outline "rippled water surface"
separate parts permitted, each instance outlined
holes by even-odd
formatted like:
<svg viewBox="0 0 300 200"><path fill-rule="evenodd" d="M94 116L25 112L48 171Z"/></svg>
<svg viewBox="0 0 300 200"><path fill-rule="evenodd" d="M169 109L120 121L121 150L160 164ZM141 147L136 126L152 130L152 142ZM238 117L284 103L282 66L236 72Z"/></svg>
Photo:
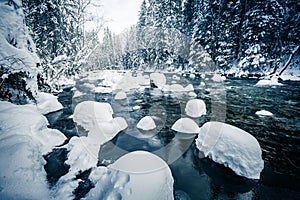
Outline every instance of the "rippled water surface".
<svg viewBox="0 0 300 200"><path fill-rule="evenodd" d="M192 83L198 98L204 100L207 106L207 115L200 118L194 119L200 126L207 121L215 120L225 122L236 126L255 136L262 148L265 167L261 174L261 179L255 181L236 176L233 172L207 159L199 158L194 142L194 138L178 134L170 129L173 123L181 117L186 117L184 110L186 102L193 98L188 95L172 92L166 92L153 88L138 89L129 91L127 100L114 100L112 93L97 93L90 91L84 84L86 80L77 81L76 89L85 93L77 98L72 98L74 91L67 88L59 95L59 99L65 107L63 111L51 114L47 116L52 127L60 130L69 138L75 135L87 133L79 133L70 116L77 103L86 100L92 100L102 102L108 102L113 106L114 116L120 116L125 118L128 124L128 128L119 134L111 141L102 146L99 153L99 165L108 165L129 151L140 150L146 150L158 155L168 163L174 177L175 199L300 199L300 86L300 82L283 82L283 86L269 86L259 87L255 86L256 80L228 80L221 82L213 82L209 76L203 77L197 76L193 80L187 76L175 81L184 86ZM138 121L146 115L153 116L158 128L152 131L141 131L136 128ZM259 116L254 113L260 110L266 110L274 114L272 116ZM171 74L166 74L168 83L174 81ZM102 83L98 81L88 81L95 86ZM56 152L53 156L63 156ZM47 176L52 177L50 169Z"/></svg>

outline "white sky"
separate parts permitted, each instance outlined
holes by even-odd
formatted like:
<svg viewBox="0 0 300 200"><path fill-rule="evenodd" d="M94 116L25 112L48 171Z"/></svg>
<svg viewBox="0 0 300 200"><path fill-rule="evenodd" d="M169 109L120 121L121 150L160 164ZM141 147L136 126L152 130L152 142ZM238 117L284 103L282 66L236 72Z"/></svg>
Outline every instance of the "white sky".
<svg viewBox="0 0 300 200"><path fill-rule="evenodd" d="M136 24L138 20L138 16L142 0L101 0L100 2L103 7L103 12L104 20L109 22L104 25L109 27L113 32L118 33L116 34L121 33L124 29L129 27L132 25Z"/></svg>

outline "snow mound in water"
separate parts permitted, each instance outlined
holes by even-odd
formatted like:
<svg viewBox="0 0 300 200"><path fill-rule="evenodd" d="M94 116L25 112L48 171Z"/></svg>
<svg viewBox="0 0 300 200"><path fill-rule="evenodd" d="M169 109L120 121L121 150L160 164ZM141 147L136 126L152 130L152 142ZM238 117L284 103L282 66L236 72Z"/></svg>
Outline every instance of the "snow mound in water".
<svg viewBox="0 0 300 200"><path fill-rule="evenodd" d="M120 130L125 130L128 126L127 122L126 121L123 117L117 117L115 118L110 122L114 125L113 126L117 128L117 130L122 131Z"/></svg>
<svg viewBox="0 0 300 200"><path fill-rule="evenodd" d="M264 116L270 116L274 115L270 112L265 110L261 110L259 112L258 110L255 114L257 115Z"/></svg>
<svg viewBox="0 0 300 200"><path fill-rule="evenodd" d="M109 169L119 171L117 172L128 174L129 176L129 181L121 192L122 199L138 200L142 199L147 200L155 200L163 198L166 199L173 199L173 185L174 181L172 176L171 171L166 163L159 157L151 153L144 151L136 151L127 154L123 156L116 161L112 164L108 166ZM131 191L130 193L125 191Z"/></svg>
<svg viewBox="0 0 300 200"><path fill-rule="evenodd" d="M164 74L160 73L151 73L150 76L150 81L151 81L158 87L164 87L162 86L166 85L166 78Z"/></svg>
<svg viewBox="0 0 300 200"><path fill-rule="evenodd" d="M194 88L192 84L190 84L185 87L181 86L183 85L178 84L174 83L176 84L166 85L164 86L163 89L166 93L167 91L174 92L180 92L178 93L184 92L182 93L187 92L193 92L194 90Z"/></svg>
<svg viewBox="0 0 300 200"><path fill-rule="evenodd" d="M147 116L144 117L138 122L137 127L138 128L142 130L149 131L147 130L152 130L156 128L156 125L153 119L151 118L153 117Z"/></svg>
<svg viewBox="0 0 300 200"><path fill-rule="evenodd" d="M95 87L94 90L94 92L99 93L112 93L112 89L109 87L97 86L99 87Z"/></svg>
<svg viewBox="0 0 300 200"><path fill-rule="evenodd" d="M113 114L113 110L110 104L106 103L101 103L93 101L85 101L80 103L75 107L73 119L77 124L81 126L85 129L89 131L99 123L112 120L113 119L112 114Z"/></svg>
<svg viewBox="0 0 300 200"><path fill-rule="evenodd" d="M169 86L167 86L167 91L176 92L185 92L186 91L184 87L182 85L178 84L173 84Z"/></svg>
<svg viewBox="0 0 300 200"><path fill-rule="evenodd" d="M210 158L214 161L225 166L230 168L238 175L246 177L250 179L260 179L260 174L264 167L264 163L262 159L262 152L259 144L255 138L247 132L240 129L231 125L219 122L206 122L200 129L200 131L196 140L196 145L199 150L203 152L205 156Z"/></svg>
<svg viewBox="0 0 300 200"><path fill-rule="evenodd" d="M124 118L120 117L118 117L111 120L112 121L98 123L95 127L90 130L88 134L89 144L101 145L106 142L112 139L121 131L126 129L128 125L127 124ZM98 152L95 152L95 154L98 154Z"/></svg>
<svg viewBox="0 0 300 200"><path fill-rule="evenodd" d="M68 158L65 163L70 165L70 169L67 174L60 178L58 185L62 185L58 188L58 192L59 199L75 199L71 196L65 197L64 194L71 194L78 185L79 181L74 178L78 173L80 171L84 171L97 166L98 160L98 155L101 145L108 141L112 139L121 131L127 128L127 124L124 118L120 117L112 118L113 111L110 104L106 103L102 103L90 101L86 101L78 104L74 111L73 118L76 123L81 126L88 131L88 135L79 137L71 137L70 142L61 148L67 148L68 152ZM103 182L100 181L100 186Z"/></svg>
<svg viewBox="0 0 300 200"><path fill-rule="evenodd" d="M192 84L190 84L185 87L185 91L189 92L194 91L194 88Z"/></svg>
<svg viewBox="0 0 300 200"><path fill-rule="evenodd" d="M83 170L83 171L96 166L98 161L98 154L101 145L108 141L112 139L121 131L127 128L127 124L125 120L121 117L117 117L108 122L103 122L99 123L96 127L90 130L87 137L84 136L80 137L73 137L65 147L70 151L67 162L71 167L70 171L75 170L79 170L79 169Z"/></svg>
<svg viewBox="0 0 300 200"><path fill-rule="evenodd" d="M265 86L272 85L276 86L280 86L284 85L278 82L278 78L276 77L272 77L271 79L267 80L268 79L264 80L260 80L254 85L259 86Z"/></svg>
<svg viewBox="0 0 300 200"><path fill-rule="evenodd" d="M195 79L196 75L194 74L190 74L190 76L188 76L192 79Z"/></svg>
<svg viewBox="0 0 300 200"><path fill-rule="evenodd" d="M133 89L138 89L142 87L140 86L149 86L150 82L149 80L140 73L138 73L135 75L134 76L132 72L129 72L125 74L113 87L114 90L120 89L121 90L128 92Z"/></svg>
<svg viewBox="0 0 300 200"><path fill-rule="evenodd" d="M45 172L44 167L46 162L42 156L51 151L54 147L62 144L66 138L62 133L57 130L47 128L48 122L46 118L34 107L31 105L25 105L19 106L6 102L0 102L0 168L0 195L1 199L51 199Z"/></svg>
<svg viewBox="0 0 300 200"><path fill-rule="evenodd" d="M186 105L185 111L188 116L195 118L199 117L206 114L206 105L204 101L199 99L192 99L194 100L189 100Z"/></svg>
<svg viewBox="0 0 300 200"><path fill-rule="evenodd" d="M102 103L90 101L86 101L78 104L75 109L73 119L78 125L82 126L85 130L89 131L87 140L88 144L94 144L98 146L112 139L118 133L123 130L127 128L127 124L125 119L121 117L114 118L112 117L113 111L110 104L106 103ZM98 152L94 152L92 153L98 154Z"/></svg>
<svg viewBox="0 0 300 200"><path fill-rule="evenodd" d="M118 100L122 100L127 98L127 96L125 92L121 91L119 92L115 95L115 99Z"/></svg>
<svg viewBox="0 0 300 200"><path fill-rule="evenodd" d="M132 109L132 110L136 111L134 110L137 110L141 109L141 106L133 106Z"/></svg>
<svg viewBox="0 0 300 200"><path fill-rule="evenodd" d="M196 134L199 133L199 128L195 121L191 120L193 119L185 118L181 118L175 122L171 128L173 130L182 133L192 134Z"/></svg>
<svg viewBox="0 0 300 200"><path fill-rule="evenodd" d="M212 78L210 79L213 80L215 82L222 82L226 80L226 77L224 76L219 75L221 74L214 74Z"/></svg>
<svg viewBox="0 0 300 200"><path fill-rule="evenodd" d="M98 153L101 145L110 140L114 138L120 131L125 130L128 126L125 119L121 117L112 118L113 111L109 103L102 103L90 101L86 101L77 105L74 111L73 119L77 124L81 126L88 131L88 137L73 137L70 141L66 146L70 151L68 161L71 167L81 162L84 166L80 166L79 169L84 169L87 167L87 163L92 163L91 166L93 166L97 164ZM84 149L87 155L82 157Z"/></svg>
<svg viewBox="0 0 300 200"><path fill-rule="evenodd" d="M62 109L63 107L59 101L58 103L57 97L51 94L47 93L39 92L36 98L38 111L39 110L42 114L48 114L48 113L57 111Z"/></svg>
<svg viewBox="0 0 300 200"><path fill-rule="evenodd" d="M149 76L147 75L143 75L140 73L138 73L136 77L137 79L138 84L141 86L149 86L150 80L149 81Z"/></svg>
<svg viewBox="0 0 300 200"><path fill-rule="evenodd" d="M74 98L80 97L81 96L85 94L77 90L75 90L73 97Z"/></svg>
<svg viewBox="0 0 300 200"><path fill-rule="evenodd" d="M194 92L190 92L187 94L191 97L197 97L197 94Z"/></svg>

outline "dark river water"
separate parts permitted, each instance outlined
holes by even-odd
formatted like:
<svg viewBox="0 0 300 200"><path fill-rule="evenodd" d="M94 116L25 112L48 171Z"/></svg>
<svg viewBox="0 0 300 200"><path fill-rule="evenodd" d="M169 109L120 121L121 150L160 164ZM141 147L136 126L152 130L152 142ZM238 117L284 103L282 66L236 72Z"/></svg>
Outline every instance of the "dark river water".
<svg viewBox="0 0 300 200"><path fill-rule="evenodd" d="M120 133L112 140L102 146L99 153L99 165L108 165L126 153L136 150L145 150L158 155L167 162L173 174L174 182L175 199L300 199L300 82L282 82L283 86L267 86L261 87L255 86L256 80L226 80L222 82L211 81L209 76L192 78L187 75L176 82L185 86L190 83L194 86L197 98L205 100L208 115L195 119L200 126L208 121L222 121L238 127L252 134L258 141L263 151L264 169L261 174L260 180L250 180L236 175L230 170L213 162L206 158L198 157L199 153L195 146L194 137L188 137L180 135L170 129L173 123L178 119L185 116L184 109L185 103L192 98L185 94L176 94L151 88L133 90L127 94L127 100L114 100L114 94L89 92L85 86L86 80L78 80L75 87L84 94L76 98L72 98L74 91L67 87L59 95L59 101L63 104L64 110L47 115L51 128L56 128L63 132L68 138L85 133L80 133L69 116L73 114L74 107L80 102L90 100L110 103L114 111L114 117L120 116L125 118L128 124L128 128ZM56 150L45 157L48 162L45 167L50 185L54 185L59 178L68 171L68 167L63 163L66 159L67 150ZM142 132L135 128L140 119L147 115L153 116L157 126L155 130ZM86 194L92 186L88 180L88 174L83 174L86 180L75 193L78 199ZM260 110L266 110L274 114L271 116L259 116L254 113ZM168 83L172 81L172 74L167 74ZM94 81L88 82L96 86L102 81Z"/></svg>

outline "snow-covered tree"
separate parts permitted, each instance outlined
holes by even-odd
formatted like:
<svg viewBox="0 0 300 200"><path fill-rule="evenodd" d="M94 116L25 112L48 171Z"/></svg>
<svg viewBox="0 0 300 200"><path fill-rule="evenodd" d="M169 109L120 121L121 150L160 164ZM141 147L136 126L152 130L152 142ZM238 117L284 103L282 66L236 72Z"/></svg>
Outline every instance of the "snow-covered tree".
<svg viewBox="0 0 300 200"><path fill-rule="evenodd" d="M218 39L216 57L216 63L221 69L226 70L230 69L236 61L238 57L239 43L240 32L242 20L242 5L240 0L236 1L224 0L221 5L220 12Z"/></svg>
<svg viewBox="0 0 300 200"><path fill-rule="evenodd" d="M22 8L22 4L21 1L8 0L10 1L0 1L0 18L1 16L0 25L0 100L7 100L19 104L24 104L28 102L28 100L33 100L38 90L37 77L40 71L39 66L40 61L36 53L35 45L31 37L30 37L28 29L24 22L25 18Z"/></svg>
<svg viewBox="0 0 300 200"><path fill-rule="evenodd" d="M35 1L31 0L23 0L26 17L26 24L30 27L32 35L37 47L38 54L42 61L41 65L42 65L46 79L53 81L60 78L60 76L71 76L77 73L82 66L84 60L89 53L88 48L93 48L92 46L88 47L86 46L91 44L85 41L84 30L84 23L89 19L87 15L87 8L92 2L92 0L81 0L77 1L67 0L39 0Z"/></svg>
<svg viewBox="0 0 300 200"><path fill-rule="evenodd" d="M243 71L250 73L258 73L262 75L266 73L270 72L274 58L276 58L281 50L280 41L280 31L282 24L283 14L283 10L280 4L275 0L269 0L267 1L255 1L248 5L249 7L245 15L242 28L242 41L243 45L242 52L243 57L239 64Z"/></svg>

